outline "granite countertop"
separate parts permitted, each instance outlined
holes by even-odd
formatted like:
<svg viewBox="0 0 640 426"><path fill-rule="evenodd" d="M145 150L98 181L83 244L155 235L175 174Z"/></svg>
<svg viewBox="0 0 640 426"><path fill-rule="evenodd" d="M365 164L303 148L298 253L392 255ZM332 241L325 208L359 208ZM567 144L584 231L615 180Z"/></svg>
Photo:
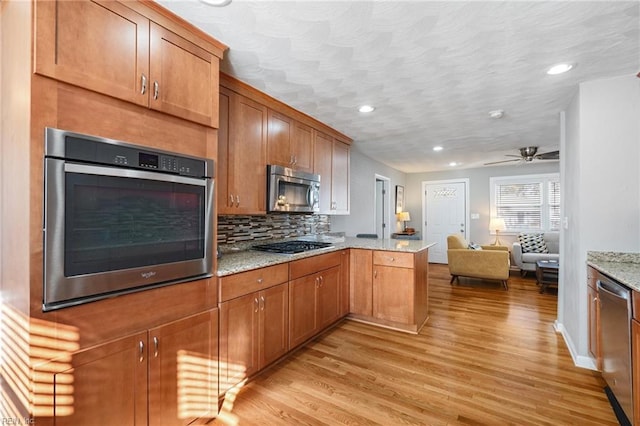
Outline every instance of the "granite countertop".
<svg viewBox="0 0 640 426"><path fill-rule="evenodd" d="M640 292L640 253L599 252L591 251L587 253L587 264L590 266L623 284L635 291Z"/></svg>
<svg viewBox="0 0 640 426"><path fill-rule="evenodd" d="M431 243L420 240L371 239L367 239L350 237L345 237L334 242L332 247L292 255L282 254L276 254L251 250L247 249L235 251L226 251L218 261L217 276L224 276L259 268L275 265L335 251L351 248L415 253L432 247L436 243Z"/></svg>

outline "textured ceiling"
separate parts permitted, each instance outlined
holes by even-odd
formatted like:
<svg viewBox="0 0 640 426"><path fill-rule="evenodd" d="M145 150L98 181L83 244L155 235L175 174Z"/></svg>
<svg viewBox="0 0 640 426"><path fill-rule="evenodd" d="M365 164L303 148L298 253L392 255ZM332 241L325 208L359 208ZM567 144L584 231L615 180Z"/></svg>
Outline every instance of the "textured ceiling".
<svg viewBox="0 0 640 426"><path fill-rule="evenodd" d="M168 8L229 46L222 70L352 137L356 148L367 155L404 172L443 170L454 160L462 167L473 167L506 159L505 154L517 154L520 147L538 145L540 153L559 149L559 114L569 103L580 82L619 75L633 75L640 71L640 2L522 1L333 1L235 1L225 8L209 7L195 0L159 1ZM549 76L544 71L557 62L575 62L575 68L565 75ZM356 111L359 104L374 104L376 111L366 115ZM504 118L490 119L489 110L504 109ZM431 150L436 144L445 148L437 154Z"/></svg>

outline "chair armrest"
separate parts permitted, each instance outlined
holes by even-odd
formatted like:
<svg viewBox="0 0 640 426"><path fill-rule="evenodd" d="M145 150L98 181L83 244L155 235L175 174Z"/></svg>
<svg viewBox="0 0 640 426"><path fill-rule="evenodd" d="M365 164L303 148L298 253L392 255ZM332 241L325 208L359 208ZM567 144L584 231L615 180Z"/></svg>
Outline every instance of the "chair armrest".
<svg viewBox="0 0 640 426"><path fill-rule="evenodd" d="M522 258L522 247L520 243L518 242L514 242L512 246L512 254L514 262L514 264L521 268L522 268L523 263Z"/></svg>
<svg viewBox="0 0 640 426"><path fill-rule="evenodd" d="M499 246L493 245L483 245L481 246L483 250L505 251L509 252L509 248L505 246L503 246L497 245Z"/></svg>

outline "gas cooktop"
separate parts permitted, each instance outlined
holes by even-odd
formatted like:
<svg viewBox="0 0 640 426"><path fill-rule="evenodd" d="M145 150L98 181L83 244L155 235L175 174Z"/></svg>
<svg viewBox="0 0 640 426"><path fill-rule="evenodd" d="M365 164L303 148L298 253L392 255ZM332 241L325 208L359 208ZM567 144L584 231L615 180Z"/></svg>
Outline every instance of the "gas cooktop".
<svg viewBox="0 0 640 426"><path fill-rule="evenodd" d="M252 247L253 250L263 251L267 252L283 254L292 254L332 247L332 244L327 242L322 242L302 241L296 240L294 241L286 241L282 242L257 245Z"/></svg>

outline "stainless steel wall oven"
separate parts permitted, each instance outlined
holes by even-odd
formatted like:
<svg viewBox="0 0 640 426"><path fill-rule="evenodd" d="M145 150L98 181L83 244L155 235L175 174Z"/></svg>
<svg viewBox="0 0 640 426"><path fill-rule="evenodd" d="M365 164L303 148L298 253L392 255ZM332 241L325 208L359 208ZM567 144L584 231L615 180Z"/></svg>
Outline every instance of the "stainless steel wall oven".
<svg viewBox="0 0 640 426"><path fill-rule="evenodd" d="M51 310L157 286L177 283L212 276L213 226L213 161L149 148L114 140L48 128L45 132L44 256L44 310Z"/></svg>

